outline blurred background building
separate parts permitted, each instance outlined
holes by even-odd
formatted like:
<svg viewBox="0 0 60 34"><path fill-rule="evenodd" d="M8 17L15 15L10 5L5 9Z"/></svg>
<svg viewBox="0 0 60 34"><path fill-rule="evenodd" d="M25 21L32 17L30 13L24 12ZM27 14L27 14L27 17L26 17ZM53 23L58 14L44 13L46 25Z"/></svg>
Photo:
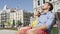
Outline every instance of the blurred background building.
<svg viewBox="0 0 60 34"><path fill-rule="evenodd" d="M33 14L25 10L14 10L10 12L10 22L12 23L14 19L16 24L18 21L21 21L25 27L27 25L30 23L30 18L32 15Z"/></svg>
<svg viewBox="0 0 60 34"><path fill-rule="evenodd" d="M26 10L20 10L17 8L8 8L8 6L6 4L3 9L4 10L0 10L0 25L6 25L7 22L10 22L10 25L12 25L14 20L16 26L16 22L17 24L19 20L23 25L24 26L25 26L29 25L30 21L30 17L33 16L33 13L29 12Z"/></svg>

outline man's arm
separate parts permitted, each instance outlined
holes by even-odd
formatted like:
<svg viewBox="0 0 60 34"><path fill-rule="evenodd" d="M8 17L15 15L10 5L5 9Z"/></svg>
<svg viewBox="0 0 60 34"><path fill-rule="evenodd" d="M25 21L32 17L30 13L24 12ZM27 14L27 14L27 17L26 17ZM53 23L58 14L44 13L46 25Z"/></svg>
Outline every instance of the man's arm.
<svg viewBox="0 0 60 34"><path fill-rule="evenodd" d="M46 30L47 28L47 26L45 25L35 28L37 29Z"/></svg>

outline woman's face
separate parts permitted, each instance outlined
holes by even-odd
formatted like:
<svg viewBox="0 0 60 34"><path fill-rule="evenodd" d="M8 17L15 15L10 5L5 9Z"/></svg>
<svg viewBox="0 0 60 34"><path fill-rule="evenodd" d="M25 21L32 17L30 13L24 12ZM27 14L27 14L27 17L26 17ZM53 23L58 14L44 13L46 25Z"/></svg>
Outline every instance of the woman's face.
<svg viewBox="0 0 60 34"><path fill-rule="evenodd" d="M39 16L39 13L37 12L36 11L34 15L36 16Z"/></svg>

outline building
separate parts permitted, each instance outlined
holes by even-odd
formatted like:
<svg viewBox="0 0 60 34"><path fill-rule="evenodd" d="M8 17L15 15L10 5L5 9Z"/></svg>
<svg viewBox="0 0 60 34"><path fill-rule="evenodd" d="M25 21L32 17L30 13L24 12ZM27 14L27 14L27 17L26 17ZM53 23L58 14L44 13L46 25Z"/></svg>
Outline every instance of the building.
<svg viewBox="0 0 60 34"><path fill-rule="evenodd" d="M41 13L41 9L42 5L44 5L45 2L49 2L53 4L54 7L53 12L60 12L60 0L33 0L33 9L35 14L35 11L40 11Z"/></svg>
<svg viewBox="0 0 60 34"><path fill-rule="evenodd" d="M14 10L10 12L10 21L12 24L14 19L16 24L18 21L21 21L25 27L27 25L30 23L30 16L33 15L29 12L25 10L18 10L16 11Z"/></svg>
<svg viewBox="0 0 60 34"><path fill-rule="evenodd" d="M19 22L17 21L22 21L20 22L24 24L22 25L25 26L29 25L30 21L30 18L33 14L32 13L25 10L20 10L17 8L9 8L5 5L3 9L3 10L0 11L0 25L2 22L5 26L6 24L6 22L10 22L10 25L14 24L13 23L13 19L15 22L15 26L16 24L17 23Z"/></svg>
<svg viewBox="0 0 60 34"><path fill-rule="evenodd" d="M7 8L9 7L6 7L6 4L4 7L0 12L0 25L6 25L6 23L9 19L9 13L7 13L11 10Z"/></svg>

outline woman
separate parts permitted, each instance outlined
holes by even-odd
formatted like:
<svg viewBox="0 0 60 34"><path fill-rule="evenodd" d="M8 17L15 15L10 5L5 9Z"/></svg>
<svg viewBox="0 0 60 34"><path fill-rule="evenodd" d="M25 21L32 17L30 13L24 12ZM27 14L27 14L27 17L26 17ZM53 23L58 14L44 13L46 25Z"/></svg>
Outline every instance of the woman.
<svg viewBox="0 0 60 34"><path fill-rule="evenodd" d="M39 12L36 11L34 15L35 15L35 21L34 19L33 23L31 23L29 27L25 27L19 28L21 29L17 31L16 34L26 34L28 30L29 30L36 27L38 23L38 19L40 16L40 12L38 11Z"/></svg>

